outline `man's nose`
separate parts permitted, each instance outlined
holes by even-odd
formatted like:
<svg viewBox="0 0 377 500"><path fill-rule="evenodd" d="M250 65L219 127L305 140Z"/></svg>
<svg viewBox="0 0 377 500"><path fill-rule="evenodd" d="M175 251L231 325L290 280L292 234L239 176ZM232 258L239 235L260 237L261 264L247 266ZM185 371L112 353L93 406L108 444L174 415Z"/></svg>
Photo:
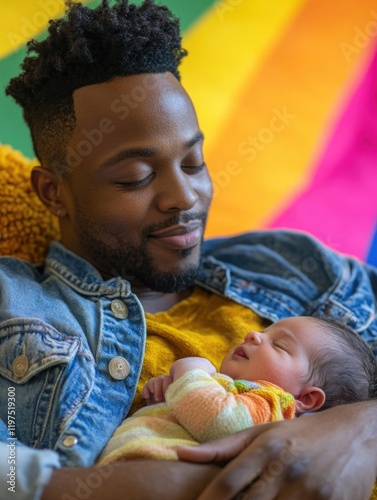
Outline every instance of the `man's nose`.
<svg viewBox="0 0 377 500"><path fill-rule="evenodd" d="M262 340L261 334L259 332L255 332L251 331L245 337L245 342L253 343L253 344L257 345L261 344Z"/></svg>
<svg viewBox="0 0 377 500"><path fill-rule="evenodd" d="M195 188L195 181L192 176L187 175L187 174L179 168L171 172L167 175L163 181L161 178L160 188L157 197L158 208L164 212L189 210L194 207L198 200L199 196Z"/></svg>

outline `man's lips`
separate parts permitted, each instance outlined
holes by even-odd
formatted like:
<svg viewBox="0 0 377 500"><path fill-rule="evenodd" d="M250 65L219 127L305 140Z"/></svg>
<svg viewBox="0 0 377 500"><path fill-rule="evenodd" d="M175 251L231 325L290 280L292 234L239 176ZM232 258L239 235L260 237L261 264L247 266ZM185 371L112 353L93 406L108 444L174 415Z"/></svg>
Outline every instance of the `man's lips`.
<svg viewBox="0 0 377 500"><path fill-rule="evenodd" d="M200 243L202 235L202 225L201 221L197 221L187 224L180 224L158 231L152 233L147 236L154 239L173 250L183 250L191 248Z"/></svg>
<svg viewBox="0 0 377 500"><path fill-rule="evenodd" d="M233 356L241 357L246 359L250 359L249 358L243 346L241 345L237 347L236 347L233 353Z"/></svg>

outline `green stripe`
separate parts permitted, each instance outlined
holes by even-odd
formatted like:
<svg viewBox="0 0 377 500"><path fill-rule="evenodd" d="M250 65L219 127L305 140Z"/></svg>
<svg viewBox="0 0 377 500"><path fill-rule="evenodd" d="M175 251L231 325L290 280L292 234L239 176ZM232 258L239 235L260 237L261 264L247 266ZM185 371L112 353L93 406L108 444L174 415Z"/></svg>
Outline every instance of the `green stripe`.
<svg viewBox="0 0 377 500"><path fill-rule="evenodd" d="M29 130L23 120L21 108L10 98L4 95L4 90L11 78L18 75L20 71L19 67L26 54L26 46L11 54L0 61L0 114L1 118L0 123L0 143L11 144L14 148L23 152L26 156L30 157L34 156ZM208 8L216 0L165 0L157 3L167 6L180 19L182 32L186 31ZM96 0L87 4L92 8L100 3L100 0ZM47 32L45 32L36 38L40 40L44 38ZM135 0L134 3L140 4L142 0Z"/></svg>

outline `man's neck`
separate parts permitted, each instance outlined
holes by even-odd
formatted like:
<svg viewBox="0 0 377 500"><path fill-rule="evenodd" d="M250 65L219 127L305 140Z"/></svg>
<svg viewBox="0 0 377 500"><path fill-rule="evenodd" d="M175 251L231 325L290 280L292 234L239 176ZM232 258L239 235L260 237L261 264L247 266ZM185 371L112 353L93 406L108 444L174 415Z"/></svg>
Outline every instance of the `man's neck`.
<svg viewBox="0 0 377 500"><path fill-rule="evenodd" d="M168 293L158 292L150 290L133 290L139 299L145 311L145 312L154 313L165 311L169 309L176 304L186 298L192 293L192 289L191 289L180 292L174 293Z"/></svg>

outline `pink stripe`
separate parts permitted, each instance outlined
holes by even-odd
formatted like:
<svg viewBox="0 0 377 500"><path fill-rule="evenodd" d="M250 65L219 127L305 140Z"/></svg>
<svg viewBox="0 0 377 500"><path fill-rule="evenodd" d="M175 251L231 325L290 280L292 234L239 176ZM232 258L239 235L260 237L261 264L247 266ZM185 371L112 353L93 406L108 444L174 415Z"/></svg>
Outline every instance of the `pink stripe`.
<svg viewBox="0 0 377 500"><path fill-rule="evenodd" d="M350 254L362 259L366 258L377 219L377 51L376 51L367 72L349 101L347 106L335 128L322 156L314 170L314 175L309 186L302 192L282 214L270 223L268 227L288 227L310 232L328 245L344 253Z"/></svg>

